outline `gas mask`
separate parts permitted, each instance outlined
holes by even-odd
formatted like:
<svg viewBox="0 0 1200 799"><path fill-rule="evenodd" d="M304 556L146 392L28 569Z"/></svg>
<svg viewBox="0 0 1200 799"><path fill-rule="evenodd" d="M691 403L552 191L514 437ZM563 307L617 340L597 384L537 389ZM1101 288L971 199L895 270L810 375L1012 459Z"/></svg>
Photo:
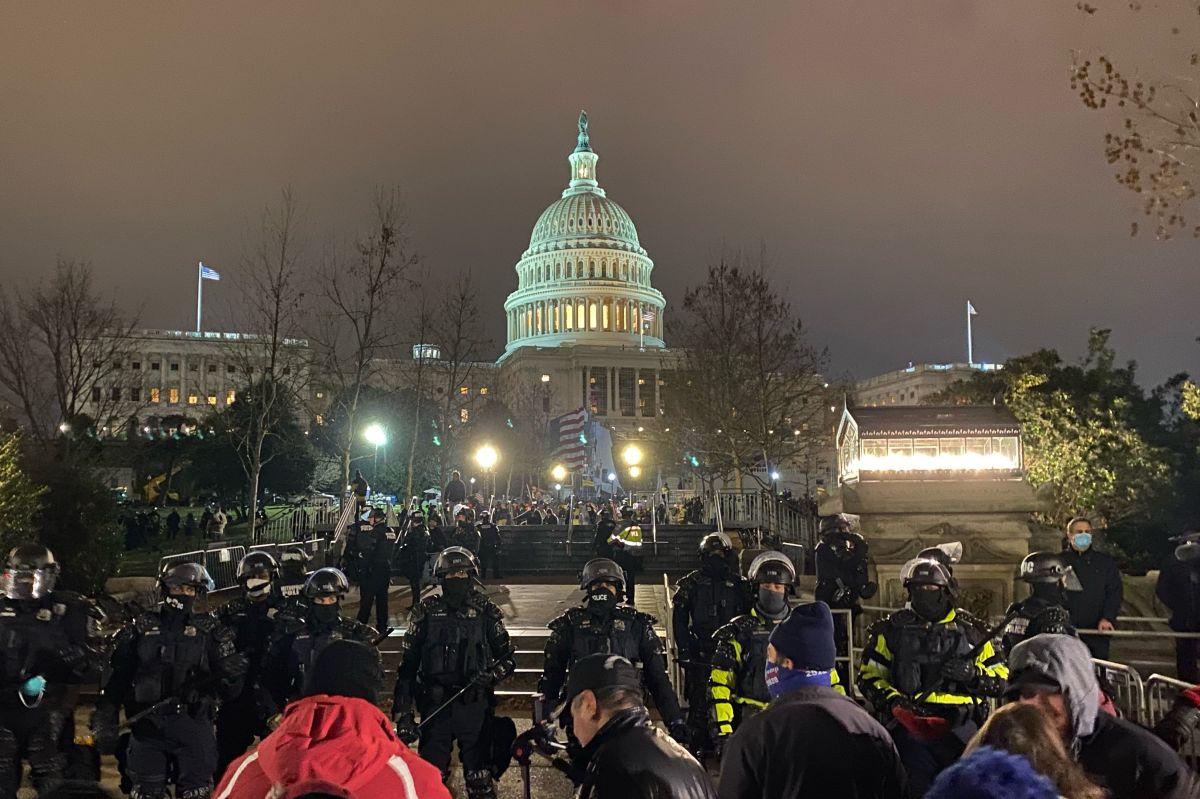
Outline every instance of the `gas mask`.
<svg viewBox="0 0 1200 799"><path fill-rule="evenodd" d="M924 620L931 622L939 622L949 614L952 609L952 600L947 590L939 587L936 591L917 588L910 592L910 603L913 611Z"/></svg>
<svg viewBox="0 0 1200 799"><path fill-rule="evenodd" d="M471 581L469 577L447 577L442 580L442 595L446 599L447 603L453 607L460 607L465 603L469 593Z"/></svg>
<svg viewBox="0 0 1200 799"><path fill-rule="evenodd" d="M765 587L759 587L758 592L758 607L769 617L778 617L787 609L787 595L784 593L773 591Z"/></svg>

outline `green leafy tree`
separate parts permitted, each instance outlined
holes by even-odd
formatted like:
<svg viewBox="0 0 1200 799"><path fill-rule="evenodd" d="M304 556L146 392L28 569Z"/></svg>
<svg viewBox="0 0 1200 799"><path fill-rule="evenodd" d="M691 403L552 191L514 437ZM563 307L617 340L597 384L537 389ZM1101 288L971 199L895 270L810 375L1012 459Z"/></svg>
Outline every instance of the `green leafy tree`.
<svg viewBox="0 0 1200 799"><path fill-rule="evenodd" d="M21 439L17 434L0 437L0 551L5 551L31 536L34 526L34 521L40 507L40 500L45 491L45 487L34 484L21 468Z"/></svg>
<svg viewBox="0 0 1200 799"><path fill-rule="evenodd" d="M1160 396L1146 394L1136 383L1136 366L1131 362L1118 367L1107 330L1092 330L1087 354L1079 364L1064 363L1056 351L1044 350L1009 360L1001 371L977 374L930 398L930 404L975 404L1003 402L1022 423L1025 466L1028 482L1048 492L1052 502L1042 520L1057 527L1079 512L1091 513L1107 524L1114 538L1130 554L1144 554L1157 549L1171 525L1181 457L1170 445L1174 436L1165 424Z"/></svg>

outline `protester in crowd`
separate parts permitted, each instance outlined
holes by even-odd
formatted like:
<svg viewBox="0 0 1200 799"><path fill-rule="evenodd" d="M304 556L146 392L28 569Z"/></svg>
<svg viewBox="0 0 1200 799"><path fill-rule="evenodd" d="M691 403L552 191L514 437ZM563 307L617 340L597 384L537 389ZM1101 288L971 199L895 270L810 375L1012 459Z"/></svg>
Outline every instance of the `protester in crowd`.
<svg viewBox="0 0 1200 799"><path fill-rule="evenodd" d="M442 501L445 507L449 510L453 510L456 506L465 502L467 494L466 486L458 470L454 470L442 494Z"/></svg>
<svg viewBox="0 0 1200 799"><path fill-rule="evenodd" d="M351 482L350 487L356 503L355 514L356 520L361 514L367 501L370 491L370 486L363 476L360 470L356 470L353 481Z"/></svg>
<svg viewBox="0 0 1200 799"><path fill-rule="evenodd" d="M166 521L167 535L168 539L173 540L177 537L180 530L181 518L177 509L173 508L168 515Z"/></svg>
<svg viewBox="0 0 1200 799"><path fill-rule="evenodd" d="M1176 753L1149 731L1127 720L1100 712L1100 690L1087 646L1077 638L1061 634L1041 634L1017 644L1011 653L1008 698L1034 706L1049 718L1068 749L1073 752L1090 780L1106 790L1110 799L1182 799L1196 796L1199 790L1194 776Z"/></svg>
<svg viewBox="0 0 1200 799"><path fill-rule="evenodd" d="M580 786L577 798L584 799L714 799L716 795L708 774L683 746L675 741L653 722L644 703L639 669L621 655L600 653L586 656L573 663L567 683L559 719L583 748L572 759L575 769L571 776Z"/></svg>
<svg viewBox="0 0 1200 799"><path fill-rule="evenodd" d="M1173 631L1195 633L1200 631L1200 533L1191 533L1177 539L1173 558L1161 571L1156 586L1156 596L1171 612L1169 625ZM1176 638L1175 642L1178 678L1192 684L1200 683L1200 638Z"/></svg>
<svg viewBox="0 0 1200 799"><path fill-rule="evenodd" d="M184 536L189 539L194 535L196 528L196 522L194 514L192 512L188 512L185 519L183 528Z"/></svg>
<svg viewBox="0 0 1200 799"><path fill-rule="evenodd" d="M341 639L326 646L317 657L306 682L304 696L286 706L279 726L254 751L236 760L225 773L215 795L224 799L261 799L268 796L280 799L297 799L304 795L321 794L358 799L451 799L436 767L421 759L398 739L389 719L377 706L382 685L382 669L378 652L365 644Z"/></svg>
<svg viewBox="0 0 1200 799"><path fill-rule="evenodd" d="M958 761L939 774L934 783L925 795L926 799L1061 799L1052 781L1036 771L1024 757L988 747L984 747Z"/></svg>
<svg viewBox="0 0 1200 799"><path fill-rule="evenodd" d="M1078 630L1095 629L1113 631L1123 598L1122 580L1116 561L1108 554L1097 551L1094 546L1093 527L1089 519L1079 516L1068 521L1064 549L1064 562L1071 567L1083 590L1069 592L1065 598L1072 623ZM1111 641L1108 636L1080 634L1094 658L1108 659Z"/></svg>
<svg viewBox="0 0 1200 799"><path fill-rule="evenodd" d="M719 796L723 799L759 799L769 797L837 796L841 799L901 799L908 796L907 778L896 747L886 729L857 704L831 688L836 655L833 620L829 607L823 601L798 606L770 634L765 675L772 701L766 709L748 719L730 739L722 758Z"/></svg>
<svg viewBox="0 0 1200 799"><path fill-rule="evenodd" d="M1056 794L1066 799L1104 799L1105 792L1089 780L1081 767L1073 758L1050 717L1031 704L1015 703L1003 707L993 714L967 745L965 756L986 746L1026 758L1037 772L1050 780L1056 789Z"/></svg>

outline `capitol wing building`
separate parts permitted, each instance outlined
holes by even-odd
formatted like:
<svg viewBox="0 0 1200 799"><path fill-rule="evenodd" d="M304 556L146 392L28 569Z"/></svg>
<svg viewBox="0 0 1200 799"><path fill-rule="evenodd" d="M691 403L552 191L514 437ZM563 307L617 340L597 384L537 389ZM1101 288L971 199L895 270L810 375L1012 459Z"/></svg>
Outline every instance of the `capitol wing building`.
<svg viewBox="0 0 1200 799"><path fill-rule="evenodd" d="M536 220L528 248L516 264L517 288L506 300L507 344L499 362L502 396L512 397L531 392L542 395L546 412L556 415L583 408L620 437L634 436L662 416L665 381L672 359L663 339L665 299L651 284L654 264L641 244L633 220L599 185L596 169L599 158L591 146L585 112L580 117L577 145L568 158L570 173L568 187Z"/></svg>

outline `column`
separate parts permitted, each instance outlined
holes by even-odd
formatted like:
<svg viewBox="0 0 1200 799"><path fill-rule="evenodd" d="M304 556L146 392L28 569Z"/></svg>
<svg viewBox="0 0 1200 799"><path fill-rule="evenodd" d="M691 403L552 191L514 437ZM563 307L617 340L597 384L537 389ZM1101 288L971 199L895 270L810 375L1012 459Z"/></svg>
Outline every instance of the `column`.
<svg viewBox="0 0 1200 799"><path fill-rule="evenodd" d="M634 418L641 418L642 414L640 406L640 381L644 370L636 367L633 371L634 386L633 409L633 414Z"/></svg>

